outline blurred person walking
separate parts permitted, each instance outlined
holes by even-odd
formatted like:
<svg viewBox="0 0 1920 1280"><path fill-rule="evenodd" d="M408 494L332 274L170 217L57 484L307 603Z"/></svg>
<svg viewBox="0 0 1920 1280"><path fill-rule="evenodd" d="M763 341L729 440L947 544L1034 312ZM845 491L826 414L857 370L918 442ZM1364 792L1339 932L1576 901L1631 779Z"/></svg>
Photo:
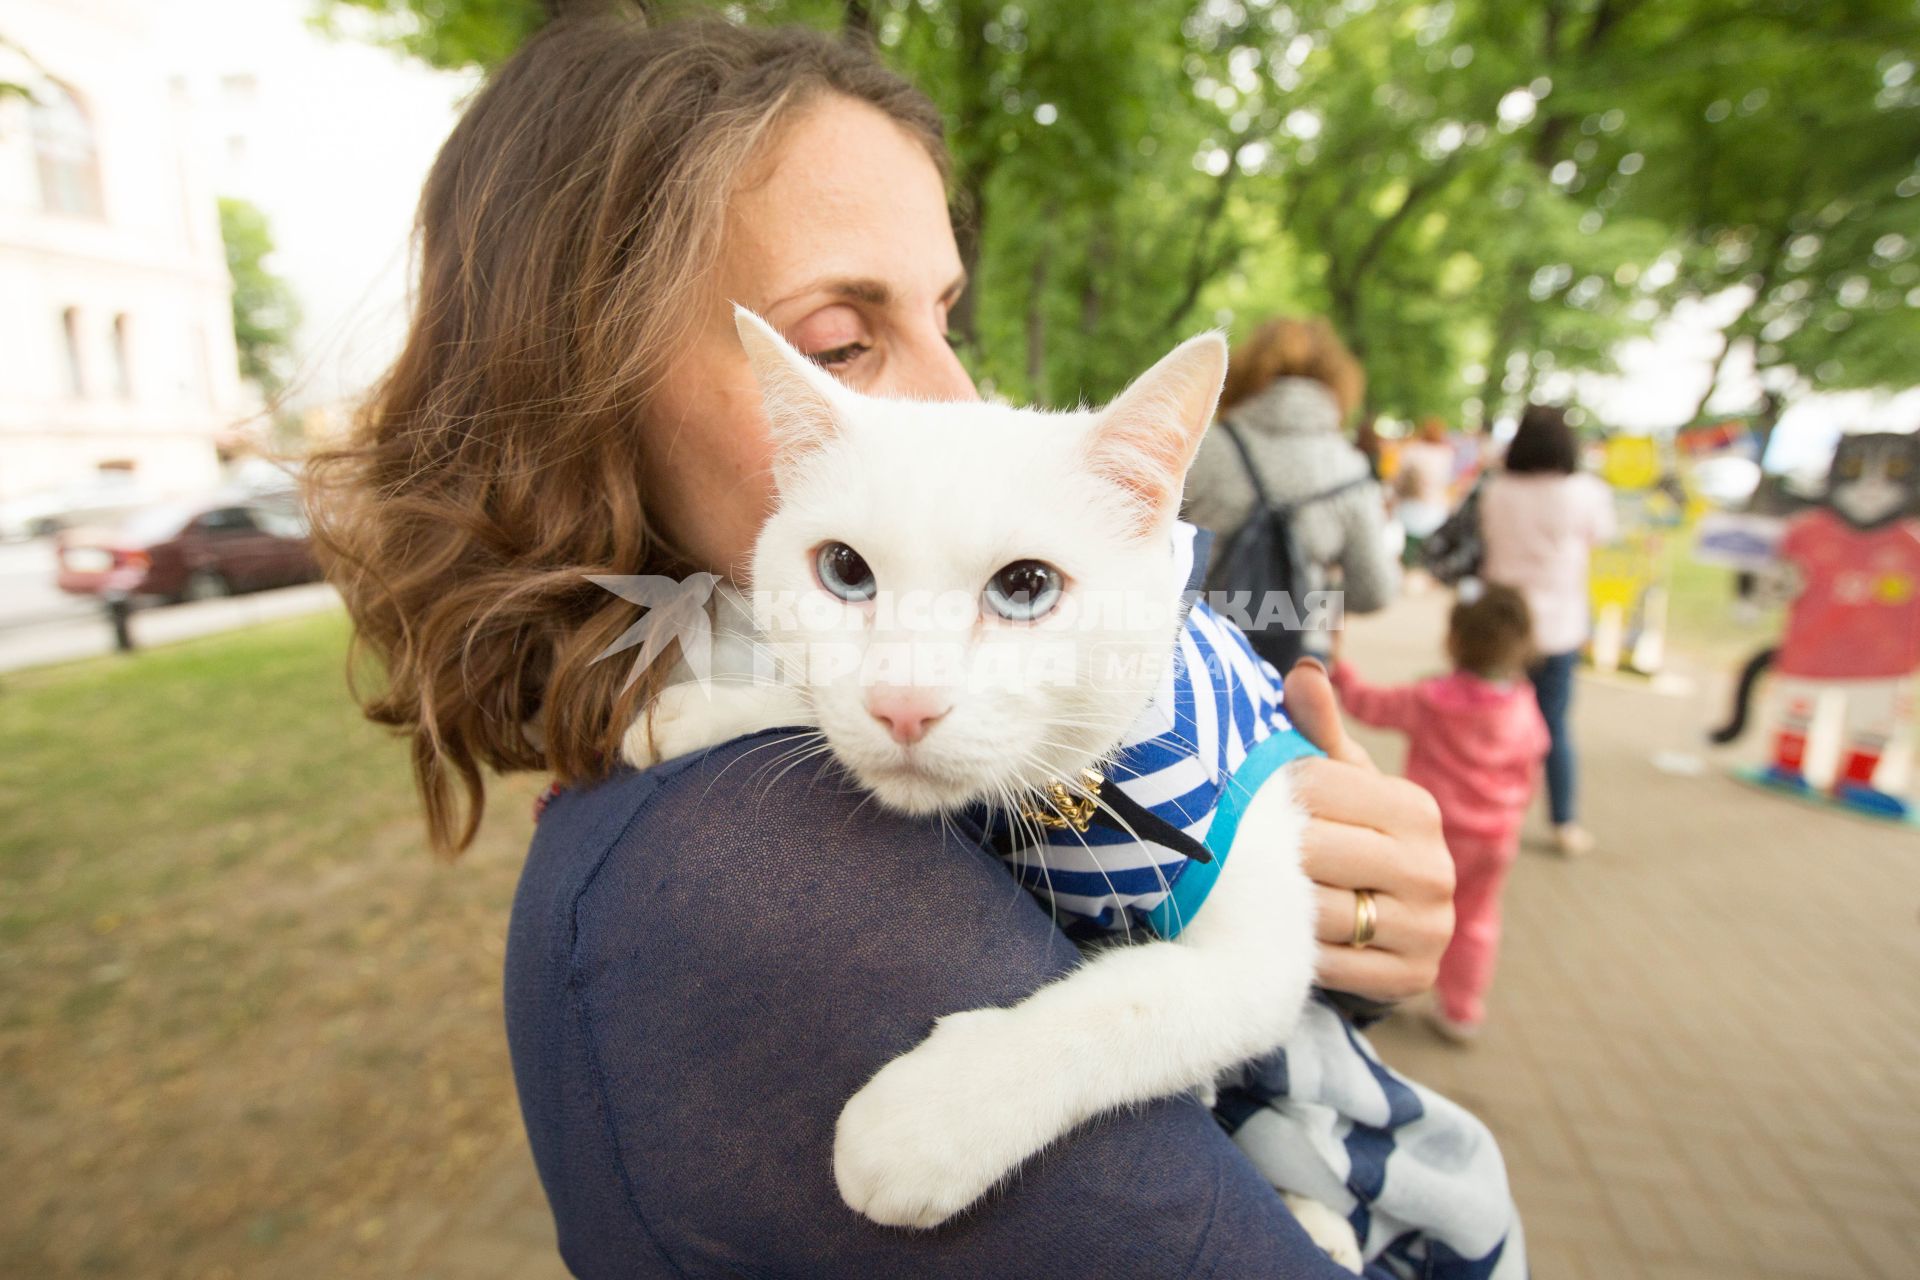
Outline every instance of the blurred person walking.
<svg viewBox="0 0 1920 1280"><path fill-rule="evenodd" d="M1501 929L1501 896L1517 851L1519 830L1549 747L1549 733L1534 693L1524 678L1532 649L1533 620L1524 597L1510 587L1477 584L1463 591L1450 616L1446 650L1453 673L1394 688L1369 685L1348 662L1336 662L1331 675L1344 709L1358 722L1405 732L1410 740L1404 776L1426 788L1438 802L1447 843L1456 865L1455 930L1440 965L1432 1023L1445 1038L1463 1043L1476 1037L1485 1018L1485 998L1494 977Z"/></svg>
<svg viewBox="0 0 1920 1280"><path fill-rule="evenodd" d="M1446 519L1451 510L1451 498L1457 458L1444 420L1431 416L1423 421L1414 437L1401 444L1394 481L1394 517L1405 532L1404 564L1418 564L1421 545Z"/></svg>
<svg viewBox="0 0 1920 1280"><path fill-rule="evenodd" d="M1355 445L1367 462L1370 476L1376 481L1383 480L1383 468L1384 442L1377 428L1377 421L1374 415L1369 414L1361 419L1355 430Z"/></svg>
<svg viewBox="0 0 1920 1280"><path fill-rule="evenodd" d="M1570 720L1575 666L1589 629L1589 565L1591 550L1616 536L1612 493L1600 478L1578 472L1578 446L1563 409L1531 404L1524 412L1500 472L1488 481L1480 498L1480 521L1485 553L1482 575L1488 582L1514 587L1524 595L1532 614L1536 661L1530 673L1552 741L1546 764L1547 793L1556 849L1569 856L1589 851L1593 840L1577 822L1577 765Z"/></svg>
<svg viewBox="0 0 1920 1280"><path fill-rule="evenodd" d="M1385 502L1366 455L1343 435L1343 425L1364 396L1365 376L1361 365L1324 320L1280 317L1266 321L1233 350L1221 402L1219 429L1206 436L1187 478L1186 519L1224 534L1238 529L1266 505L1284 512L1305 580L1290 585L1297 607L1303 594L1327 590L1337 570L1344 612L1368 614L1391 602L1399 586L1399 565L1387 547ZM1259 590L1262 583L1209 580L1219 590ZM1234 541L1224 537L1216 543L1215 571L1222 569L1219 553Z"/></svg>

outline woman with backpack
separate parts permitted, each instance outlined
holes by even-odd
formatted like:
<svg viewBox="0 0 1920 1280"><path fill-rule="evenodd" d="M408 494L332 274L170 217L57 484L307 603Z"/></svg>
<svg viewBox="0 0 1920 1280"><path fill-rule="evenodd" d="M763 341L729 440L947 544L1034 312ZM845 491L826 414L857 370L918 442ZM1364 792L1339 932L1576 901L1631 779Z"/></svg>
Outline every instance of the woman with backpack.
<svg viewBox="0 0 1920 1280"><path fill-rule="evenodd" d="M1364 396L1365 376L1360 364L1324 320L1278 317L1264 323L1232 351L1217 427L1204 441L1187 480L1186 518L1218 533L1208 586L1215 591L1255 593L1248 612L1257 623L1263 592L1285 591L1303 620L1309 616L1310 594L1328 589L1336 569L1345 613L1377 612L1393 599L1399 585L1399 566L1387 544L1384 500L1363 453L1343 434L1343 425ZM1285 672L1303 648L1324 649L1324 644L1302 644L1303 632L1282 625L1248 626L1238 617L1263 656Z"/></svg>

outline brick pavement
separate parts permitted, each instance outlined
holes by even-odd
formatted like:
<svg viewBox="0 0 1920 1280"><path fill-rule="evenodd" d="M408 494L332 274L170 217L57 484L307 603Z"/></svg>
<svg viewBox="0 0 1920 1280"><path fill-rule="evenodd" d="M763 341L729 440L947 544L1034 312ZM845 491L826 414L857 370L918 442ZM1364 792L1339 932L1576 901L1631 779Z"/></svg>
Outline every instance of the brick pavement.
<svg viewBox="0 0 1920 1280"><path fill-rule="evenodd" d="M1438 1044L1413 1017L1390 1019L1373 1037L1390 1061L1485 1115L1504 1145L1540 1280L1675 1280L1792 1277L1907 1279L1920 1267L1920 837L1754 792L1721 775L1677 776L1654 767L1655 752L1700 753L1700 729L1723 703L1723 674L1701 671L1691 692L1587 678L1577 694L1588 822L1602 846L1576 863L1536 851L1523 854L1509 890L1506 946L1486 1038L1470 1051ZM523 1147L505 1146L479 1194L425 1237L406 1273L427 1280L537 1280L563 1274L552 1254L552 1228ZM1355 624L1350 650L1372 677L1396 680L1433 667L1445 601L1435 593ZM1368 736L1383 764L1398 758L1390 735Z"/></svg>
<svg viewBox="0 0 1920 1280"><path fill-rule="evenodd" d="M1725 704L1726 676L1676 665L1691 690L1587 678L1577 694L1587 822L1601 842L1596 854L1572 863L1540 851L1523 853L1509 889L1506 942L1486 1039L1470 1051L1441 1045L1411 1018L1395 1018L1373 1037L1389 1060L1478 1110L1498 1131L1528 1226L1535 1273L1544 1279L1655 1277L1913 1277L1920 1262L1920 835L1801 805L1736 784L1715 765L1702 777L1677 776L1654 767L1657 752L1702 755L1701 730ZM1432 595L1355 626L1353 653L1384 678L1428 670L1444 602ZM1382 761L1398 757L1387 736L1372 736Z"/></svg>

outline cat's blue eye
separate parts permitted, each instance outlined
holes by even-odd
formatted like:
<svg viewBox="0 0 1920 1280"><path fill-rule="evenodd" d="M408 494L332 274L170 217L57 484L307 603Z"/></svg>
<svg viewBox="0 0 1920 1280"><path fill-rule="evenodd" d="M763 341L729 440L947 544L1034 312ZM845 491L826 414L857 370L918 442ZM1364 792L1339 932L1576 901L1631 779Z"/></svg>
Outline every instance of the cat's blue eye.
<svg viewBox="0 0 1920 1280"><path fill-rule="evenodd" d="M1008 620L1019 622L1034 621L1050 613L1060 600L1064 587L1064 577L1056 568L1037 560L1021 560L1003 567L988 581L984 594L985 603L991 611Z"/></svg>
<svg viewBox="0 0 1920 1280"><path fill-rule="evenodd" d="M816 553L815 566L819 582L829 593L845 601L859 603L873 599L877 589L876 579L869 565L857 551L843 542L829 542L821 546Z"/></svg>

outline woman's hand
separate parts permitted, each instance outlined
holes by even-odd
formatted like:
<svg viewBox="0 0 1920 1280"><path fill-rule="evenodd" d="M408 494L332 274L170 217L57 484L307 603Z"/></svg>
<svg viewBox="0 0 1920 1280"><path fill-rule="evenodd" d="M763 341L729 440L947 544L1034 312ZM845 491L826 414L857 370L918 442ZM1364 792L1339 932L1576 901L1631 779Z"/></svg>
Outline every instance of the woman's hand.
<svg viewBox="0 0 1920 1280"><path fill-rule="evenodd" d="M1347 736L1327 673L1317 660L1303 658L1285 679L1285 706L1294 724L1329 756L1290 765L1294 790L1310 817L1303 847L1303 866L1318 888L1317 936L1321 944L1317 978L1324 987L1379 1001L1405 1000L1430 988L1453 930L1454 867L1442 833L1439 810L1431 795L1415 783L1382 774L1363 750ZM1366 948L1353 948L1357 889L1371 890L1377 911L1376 935Z"/></svg>

